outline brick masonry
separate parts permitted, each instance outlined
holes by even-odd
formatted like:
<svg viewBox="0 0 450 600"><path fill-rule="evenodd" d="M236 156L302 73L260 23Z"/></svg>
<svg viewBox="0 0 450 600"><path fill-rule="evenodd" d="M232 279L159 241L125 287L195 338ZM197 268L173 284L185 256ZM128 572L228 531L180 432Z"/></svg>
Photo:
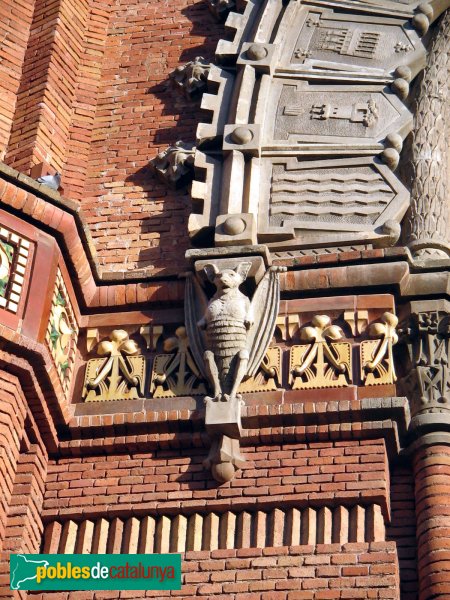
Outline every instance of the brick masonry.
<svg viewBox="0 0 450 600"><path fill-rule="evenodd" d="M8 1L1 6L11 39L4 46L5 55L0 65L8 73L0 99L0 150L7 164L29 175L33 165L43 164L64 174L62 183L65 197L81 202L86 220L91 230L100 263L108 271L150 268L153 274L176 272L188 245L186 223L190 208L190 198L186 191L170 192L147 169L149 160L169 144L178 140L193 141L200 115L199 102L190 103L170 85L168 76L178 65L200 55L212 60L218 39L224 35L224 27L214 22L205 3L188 0L176 2L137 0L115 3L113 11L111 0L81 0L56 3L49 0L36 0L29 39L26 25L31 23L30 3L13 3ZM8 50L13 43L15 51Z"/></svg>
<svg viewBox="0 0 450 600"><path fill-rule="evenodd" d="M206 3L198 0L2 0L0 7L0 161L0 222L31 241L34 270L27 275L27 297L16 316L0 314L0 599L24 598L26 594L9 591L8 558L9 552L131 552L178 551L183 553L183 590L174 593L146 592L145 597L206 598L241 600L442 600L449 596L448 445L440 443L398 456L409 425L408 403L394 383L368 390L357 383L346 389L297 392L287 389L245 397L243 451L247 462L232 481L219 487L202 465L210 442L203 428L203 412L195 398L177 398L173 405L150 398L87 407L64 391L44 336L55 275L61 268L81 334L77 353L78 379L82 378L86 357L85 343L88 327L135 329L150 322L172 326L181 322L184 285L176 276L185 269L184 253L189 244L186 223L192 205L188 190L171 191L155 179L148 167L149 160L175 140L194 141L198 120L206 121L198 102L190 103L171 86L168 76L177 66L199 55L212 60L218 39L227 35L224 25L213 22ZM410 276L409 256L405 248L376 248L289 258L282 252L274 262L290 269L280 277L284 299L279 310L289 328L292 314L302 315L296 326L304 325L319 310L337 319L343 310L367 310L370 323L386 310L395 311L394 294L409 296L419 275ZM27 594L36 600L99 600L144 597L139 592ZM62 171L62 193L51 192L28 177Z"/></svg>
<svg viewBox="0 0 450 600"><path fill-rule="evenodd" d="M418 569L420 585L420 597L432 597L444 600L450 593L450 579L446 566L450 549L450 531L448 526L449 506L449 478L448 467L450 459L450 451L447 445L435 444L429 447L422 447L417 450L414 457L414 480L417 522L417 541Z"/></svg>
<svg viewBox="0 0 450 600"><path fill-rule="evenodd" d="M137 592L121 592L120 597L129 599L172 597L183 599L194 598L205 598L243 600L362 600L376 599L396 600L398 596L398 567L396 559L395 544L383 542L370 544L325 545L313 547L297 546L264 549L218 550L210 552L188 552L183 558L183 589L178 592L147 592L144 596ZM67 594L30 594L37 600L49 598L53 600L90 600L94 598L100 600L118 597L111 592L78 592Z"/></svg>

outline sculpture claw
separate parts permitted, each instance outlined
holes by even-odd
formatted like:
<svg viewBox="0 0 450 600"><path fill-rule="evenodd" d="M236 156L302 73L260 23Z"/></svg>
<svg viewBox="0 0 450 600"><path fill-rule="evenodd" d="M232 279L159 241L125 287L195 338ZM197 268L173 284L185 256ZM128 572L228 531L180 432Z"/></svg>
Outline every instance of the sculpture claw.
<svg viewBox="0 0 450 600"><path fill-rule="evenodd" d="M219 394L213 397L209 396L205 396L204 401L205 405L206 404L209 402L218 402L223 399L223 398L222 394Z"/></svg>

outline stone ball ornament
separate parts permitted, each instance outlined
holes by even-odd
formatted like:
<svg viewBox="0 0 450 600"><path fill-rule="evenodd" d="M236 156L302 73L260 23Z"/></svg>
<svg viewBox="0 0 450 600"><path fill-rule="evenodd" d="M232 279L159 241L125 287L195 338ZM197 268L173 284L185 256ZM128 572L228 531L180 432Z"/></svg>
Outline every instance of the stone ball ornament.
<svg viewBox="0 0 450 600"><path fill-rule="evenodd" d="M236 472L236 469L232 462L225 462L217 464L212 464L211 471L214 478L218 483L226 483L232 480Z"/></svg>
<svg viewBox="0 0 450 600"><path fill-rule="evenodd" d="M262 60L267 57L268 53L268 51L265 47L258 44L252 44L247 50L246 54L249 59L257 61Z"/></svg>
<svg viewBox="0 0 450 600"><path fill-rule="evenodd" d="M241 217L235 216L231 216L224 222L223 227L225 233L229 235L238 235L245 231L246 225L245 221Z"/></svg>
<svg viewBox="0 0 450 600"><path fill-rule="evenodd" d="M244 126L240 126L233 130L231 134L232 141L237 144L247 144L251 142L253 138L253 134L251 130Z"/></svg>

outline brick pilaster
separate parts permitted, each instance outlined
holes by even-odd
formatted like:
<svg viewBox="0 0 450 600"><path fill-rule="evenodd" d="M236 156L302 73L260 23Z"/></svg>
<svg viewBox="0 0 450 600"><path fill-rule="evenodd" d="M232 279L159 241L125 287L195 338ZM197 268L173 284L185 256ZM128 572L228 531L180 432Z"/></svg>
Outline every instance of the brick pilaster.
<svg viewBox="0 0 450 600"><path fill-rule="evenodd" d="M0 549L1 551L5 532L5 525L16 474L17 463L20 451L20 445L23 434L26 414L26 402L19 383L16 377L0 370L0 479L1 483L0 500Z"/></svg>
<svg viewBox="0 0 450 600"><path fill-rule="evenodd" d="M427 434L415 444L413 460L415 483L418 556L419 593L419 600L427 600L448 599L450 595L450 433Z"/></svg>

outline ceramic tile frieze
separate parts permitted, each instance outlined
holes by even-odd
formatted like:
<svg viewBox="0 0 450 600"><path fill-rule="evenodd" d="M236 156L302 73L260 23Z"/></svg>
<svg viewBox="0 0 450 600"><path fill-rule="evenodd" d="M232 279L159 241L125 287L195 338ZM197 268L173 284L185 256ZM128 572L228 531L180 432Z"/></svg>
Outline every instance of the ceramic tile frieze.
<svg viewBox="0 0 450 600"><path fill-rule="evenodd" d="M29 241L6 228L0 225L0 307L13 313L17 313L22 295L26 272L28 265L31 245Z"/></svg>
<svg viewBox="0 0 450 600"><path fill-rule="evenodd" d="M79 330L66 286L61 272L58 268L52 300L50 315L46 335L46 341L54 361L63 388L66 393L69 391L74 370L77 343Z"/></svg>
<svg viewBox="0 0 450 600"><path fill-rule="evenodd" d="M349 303L348 309L329 310L316 314L308 307L305 312L295 312L277 317L275 333L264 355L252 374L244 377L237 390L239 395L287 390L309 390L355 386L368 387L396 383L393 349L398 340L396 329L398 321L394 314L381 308L353 310ZM94 344L88 354L96 356L86 361L82 397L85 402L101 402L150 398L168 400L183 397L204 397L211 390L211 385L202 373L188 340L185 325L164 327L151 325L138 331L114 330L102 337L102 341ZM143 344L144 332L150 343Z"/></svg>
<svg viewBox="0 0 450 600"><path fill-rule="evenodd" d="M97 352L102 358L90 359L86 366L85 377L82 395L86 402L98 402L116 400L123 400L137 398L142 395L145 375L145 358L139 354L139 347L135 341L130 339L128 333L123 330L113 330L108 339L103 341L98 345Z"/></svg>

